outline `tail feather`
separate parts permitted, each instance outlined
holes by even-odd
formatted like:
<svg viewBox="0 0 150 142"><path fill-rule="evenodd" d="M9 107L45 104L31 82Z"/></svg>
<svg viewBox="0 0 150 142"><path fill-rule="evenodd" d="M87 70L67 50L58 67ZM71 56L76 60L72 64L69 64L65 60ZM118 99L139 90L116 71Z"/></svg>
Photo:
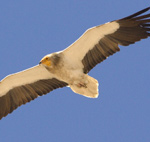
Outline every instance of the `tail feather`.
<svg viewBox="0 0 150 142"><path fill-rule="evenodd" d="M97 98L99 94L98 93L98 81L90 76L86 75L86 81L87 79L86 87L80 87L74 84L72 85L70 85L70 87L72 90L73 91L78 94L82 95L86 97L93 98Z"/></svg>

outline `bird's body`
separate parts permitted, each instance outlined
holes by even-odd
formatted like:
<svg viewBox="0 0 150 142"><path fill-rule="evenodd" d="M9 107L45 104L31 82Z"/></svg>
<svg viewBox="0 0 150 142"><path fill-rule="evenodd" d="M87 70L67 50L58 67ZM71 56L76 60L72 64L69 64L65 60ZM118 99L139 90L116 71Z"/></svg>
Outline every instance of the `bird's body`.
<svg viewBox="0 0 150 142"><path fill-rule="evenodd" d="M72 60L67 60L70 58L66 58L66 57L63 52L60 52L56 53L48 55L51 61L51 67L45 66L48 71L52 73L55 77L56 78L67 83L74 92L91 98L95 98L98 97L98 84L97 80L93 78L88 76L88 75L83 72L83 65L76 64L76 62L72 62Z"/></svg>
<svg viewBox="0 0 150 142"><path fill-rule="evenodd" d="M10 113L14 110L21 105L31 101L32 100L55 89L60 88L67 86L71 88L74 92L90 98L98 98L98 81L88 75L88 72L99 63L103 61L107 58L120 50L119 45L127 46L150 36L150 14L140 15L150 10L150 6L130 16L88 29L80 38L67 48L62 51L46 55L41 59L40 64L26 70L10 75L6 77L0 81L0 119Z"/></svg>

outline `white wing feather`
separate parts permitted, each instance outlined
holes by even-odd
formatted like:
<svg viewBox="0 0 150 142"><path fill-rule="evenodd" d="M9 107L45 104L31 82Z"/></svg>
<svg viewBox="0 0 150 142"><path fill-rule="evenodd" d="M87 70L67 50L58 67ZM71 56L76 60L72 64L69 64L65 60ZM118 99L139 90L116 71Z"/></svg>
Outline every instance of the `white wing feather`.
<svg viewBox="0 0 150 142"><path fill-rule="evenodd" d="M81 62L84 57L88 51L92 49L93 47L94 49L94 45L95 45L100 41L101 37L102 39L105 35L113 33L119 29L119 24L117 22L113 21L114 22L111 22L98 26L88 29L82 36L71 45L63 51L64 54L66 58L68 58L72 62L78 64L82 65L81 64Z"/></svg>
<svg viewBox="0 0 150 142"><path fill-rule="evenodd" d="M3 79L0 83L0 97L4 95L11 89L15 87L27 84L33 83L39 80L44 79L50 79L54 77L53 74L50 73L45 67L41 65L36 65L38 66L35 66L26 70L13 74L9 75Z"/></svg>

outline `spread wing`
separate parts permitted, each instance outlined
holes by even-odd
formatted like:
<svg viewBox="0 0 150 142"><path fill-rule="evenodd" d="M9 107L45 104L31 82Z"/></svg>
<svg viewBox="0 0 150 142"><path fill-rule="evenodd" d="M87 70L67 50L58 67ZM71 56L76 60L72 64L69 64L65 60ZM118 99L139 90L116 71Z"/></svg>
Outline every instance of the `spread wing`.
<svg viewBox="0 0 150 142"><path fill-rule="evenodd" d="M91 69L99 63L101 62L111 55L112 55L120 50L121 49L117 46L120 45L127 46L150 36L150 14L142 15L142 16L140 15L144 13L149 10L150 10L150 7L147 8L125 18L117 20L98 26L92 28L87 30L81 37L70 46L66 49L63 51L64 55L68 58L74 63L80 65L83 69L84 73L88 73Z"/></svg>
<svg viewBox="0 0 150 142"><path fill-rule="evenodd" d="M3 79L0 83L0 119L10 113L18 107L31 101L32 100L33 100L39 96L46 94L51 91L55 89L67 86L67 83L61 81L55 78L44 66L38 65L34 67L33 67L15 74L10 75Z"/></svg>

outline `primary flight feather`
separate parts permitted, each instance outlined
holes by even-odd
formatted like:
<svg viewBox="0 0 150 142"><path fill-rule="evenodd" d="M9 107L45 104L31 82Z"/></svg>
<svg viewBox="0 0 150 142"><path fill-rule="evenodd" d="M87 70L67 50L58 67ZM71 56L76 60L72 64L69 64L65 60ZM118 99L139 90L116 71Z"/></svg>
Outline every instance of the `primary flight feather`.
<svg viewBox="0 0 150 142"><path fill-rule="evenodd" d="M39 65L33 67L23 71L13 74L9 75L3 79L0 83L0 119L10 113L18 107L34 99L55 89L63 87L68 86L76 93L83 95L90 98L94 98L98 97L98 81L87 74L93 67L104 60L111 55L119 51L121 49L117 46L120 45L127 46L150 36L150 14L141 15L150 10L150 6L130 16L88 29L80 38L67 48L65 50L47 55L40 61Z"/></svg>

